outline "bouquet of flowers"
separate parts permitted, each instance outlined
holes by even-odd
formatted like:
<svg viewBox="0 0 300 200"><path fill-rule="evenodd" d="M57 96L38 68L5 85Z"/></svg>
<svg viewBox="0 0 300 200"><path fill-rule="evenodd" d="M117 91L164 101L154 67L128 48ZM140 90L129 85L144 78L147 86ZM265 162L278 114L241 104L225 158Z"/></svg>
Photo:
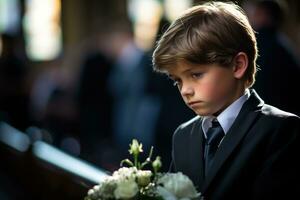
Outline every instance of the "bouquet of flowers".
<svg viewBox="0 0 300 200"><path fill-rule="evenodd" d="M134 161L127 159L121 161L121 167L125 163L130 167L122 167L116 171L110 176L106 177L100 184L95 186L89 190L85 200L117 200L115 199L124 200L189 200L200 199L200 193L197 192L191 180L185 175L180 172L176 173L160 173L159 170L162 165L159 156L153 161L151 160L153 148L151 148L148 158L143 163L139 162L138 157L141 152L143 152L142 145L135 138L130 145L129 153L133 155ZM152 170L142 170L147 165L151 165Z"/></svg>

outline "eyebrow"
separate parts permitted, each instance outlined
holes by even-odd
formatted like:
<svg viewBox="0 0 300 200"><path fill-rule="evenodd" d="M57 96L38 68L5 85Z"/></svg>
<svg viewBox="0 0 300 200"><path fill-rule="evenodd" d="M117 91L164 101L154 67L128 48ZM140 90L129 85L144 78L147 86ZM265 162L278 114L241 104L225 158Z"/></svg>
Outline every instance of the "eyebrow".
<svg viewBox="0 0 300 200"><path fill-rule="evenodd" d="M188 69L185 69L185 70L181 72L181 74L185 74L193 70L195 68L191 67L188 67ZM172 74L168 73L167 75L169 78L173 78L171 79L178 77Z"/></svg>

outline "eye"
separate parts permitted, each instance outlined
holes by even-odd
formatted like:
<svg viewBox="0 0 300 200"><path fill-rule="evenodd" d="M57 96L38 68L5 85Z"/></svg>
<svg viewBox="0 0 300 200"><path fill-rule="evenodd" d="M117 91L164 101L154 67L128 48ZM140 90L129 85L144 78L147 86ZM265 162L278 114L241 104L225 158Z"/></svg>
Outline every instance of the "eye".
<svg viewBox="0 0 300 200"><path fill-rule="evenodd" d="M197 79L201 78L204 74L205 73L199 73L201 72L197 73L193 73L191 74L192 78Z"/></svg>

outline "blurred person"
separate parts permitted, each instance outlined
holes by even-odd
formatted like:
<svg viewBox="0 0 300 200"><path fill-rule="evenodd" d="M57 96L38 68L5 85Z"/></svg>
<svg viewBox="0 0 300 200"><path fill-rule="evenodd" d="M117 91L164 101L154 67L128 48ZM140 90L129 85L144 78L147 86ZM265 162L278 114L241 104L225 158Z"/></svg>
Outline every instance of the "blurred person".
<svg viewBox="0 0 300 200"><path fill-rule="evenodd" d="M112 125L111 121L112 109L112 98L111 94L108 90L108 77L113 64L111 59L103 46L104 41L108 37L102 32L97 32L94 36L90 37L90 41L88 41L88 48L83 53L83 57L81 62L76 91L76 100L79 112L80 136L80 141L82 145L82 156L86 159L97 164L101 164L102 167L106 168L110 168L109 160L103 161L102 156L110 152L109 148L112 144Z"/></svg>
<svg viewBox="0 0 300 200"><path fill-rule="evenodd" d="M296 93L299 89L300 67L299 60L296 59L295 53L288 38L281 30L284 20L284 11L283 2L279 3L279 1L271 0L261 0L252 2L248 1L244 4L245 10L253 27L257 31L256 35L259 53L257 63L261 71L257 75L254 87L265 101L271 104L279 107L285 110L298 114L300 114L300 96Z"/></svg>
<svg viewBox="0 0 300 200"><path fill-rule="evenodd" d="M59 68L61 67L61 61L58 59L56 59L52 61L49 61L45 64L39 67L42 68L37 72L36 73L34 78L33 76L33 83L31 88L30 103L30 109L31 117L36 124L41 124L45 117L47 105L49 101L50 97L53 93L62 83L62 78L63 80L62 74Z"/></svg>
<svg viewBox="0 0 300 200"><path fill-rule="evenodd" d="M109 89L111 92L113 99L113 103L112 124L114 140L122 155L128 155L127 149L129 144L133 138L135 138L142 142L146 152L149 150L154 141L154 132L160 104L159 99L155 96L147 93L146 87L149 80L148 72L151 67L151 57L147 54L135 44L133 36L132 24L129 20L125 20L114 25L113 25L108 45L114 60L114 65L109 77Z"/></svg>
<svg viewBox="0 0 300 200"><path fill-rule="evenodd" d="M72 86L70 79L70 75L68 71L64 69L63 62L64 57L59 57L53 60L45 62L42 70L37 73L32 84L30 96L30 103L31 117L34 124L40 128L48 131L53 136L52 141L55 146L60 147L64 138L69 136L78 137L79 128L78 123L78 115L75 104L74 92Z"/></svg>
<svg viewBox="0 0 300 200"><path fill-rule="evenodd" d="M241 199L245 200L272 199L292 199L299 196L300 179L298 150L300 143L300 118L295 114L283 111L264 102L252 87L255 81L257 50L255 34L248 20L241 7L231 2L222 2L214 1L195 6L187 10L174 21L159 40L153 55L153 67L155 71L165 74L173 80L184 102L197 116L181 124L174 133L172 140L172 160L171 171L181 172L187 175L194 182L204 199L213 200ZM283 79L278 80L281 84Z"/></svg>
<svg viewBox="0 0 300 200"><path fill-rule="evenodd" d="M2 120L6 121L16 128L21 130L25 130L30 124L28 108L29 97L27 85L28 66L26 65L28 64L25 52L23 52L20 40L17 36L6 34L5 33L1 35L2 45L2 50L0 58L0 113Z"/></svg>

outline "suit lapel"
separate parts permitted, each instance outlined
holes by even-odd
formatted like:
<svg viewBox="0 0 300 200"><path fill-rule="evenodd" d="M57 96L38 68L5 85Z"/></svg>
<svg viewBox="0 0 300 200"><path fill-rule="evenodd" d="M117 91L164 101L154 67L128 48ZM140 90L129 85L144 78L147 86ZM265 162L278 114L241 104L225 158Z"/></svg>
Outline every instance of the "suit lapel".
<svg viewBox="0 0 300 200"><path fill-rule="evenodd" d="M214 161L208 174L203 184L202 191L203 193L213 180L220 169L224 163L231 154L242 140L248 132L258 115L258 112L250 112L256 109L262 108L263 102L258 96L254 90L252 89L250 98L245 103L235 121L224 138L215 155Z"/></svg>
<svg viewBox="0 0 300 200"><path fill-rule="evenodd" d="M189 156L189 171L191 172L191 176L192 178L193 176L195 185L200 186L202 183L204 179L203 156L204 155L203 150L203 131L201 126L202 122L202 119L199 119L195 125L194 125L189 138L190 142L189 141L190 146L186 148L190 151L188 152L187 156Z"/></svg>

